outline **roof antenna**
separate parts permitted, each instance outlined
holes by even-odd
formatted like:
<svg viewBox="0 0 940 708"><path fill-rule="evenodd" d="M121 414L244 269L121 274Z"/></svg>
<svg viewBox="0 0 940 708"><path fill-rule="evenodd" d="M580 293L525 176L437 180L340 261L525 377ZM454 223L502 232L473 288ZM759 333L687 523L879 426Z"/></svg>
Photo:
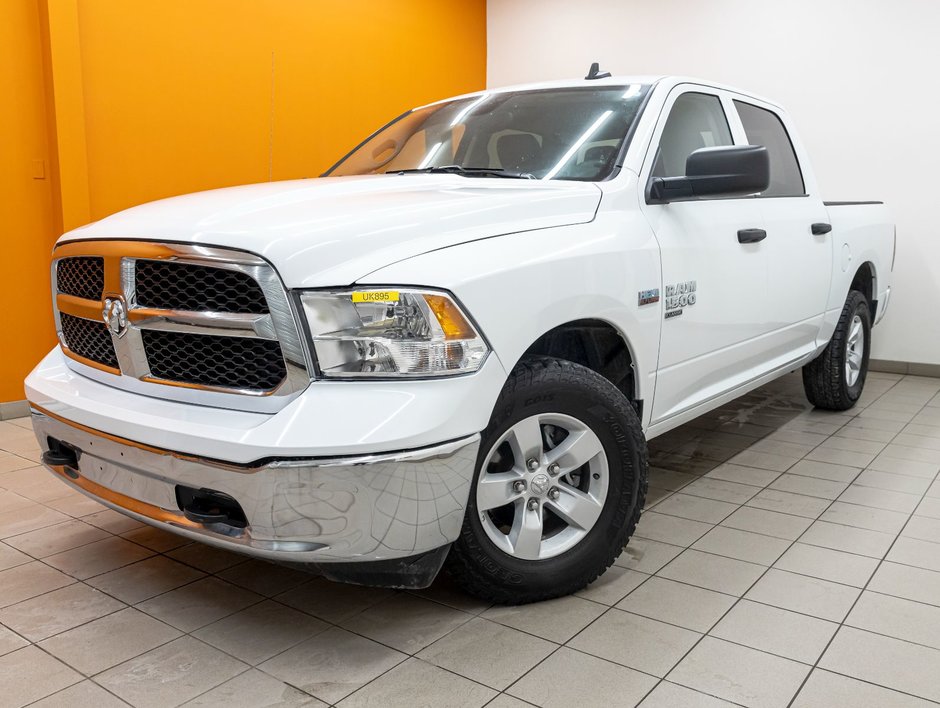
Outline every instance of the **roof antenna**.
<svg viewBox="0 0 940 708"><path fill-rule="evenodd" d="M611 77L610 71L601 72L600 67L598 61L591 64L590 70L585 78L587 80L591 80L607 78Z"/></svg>

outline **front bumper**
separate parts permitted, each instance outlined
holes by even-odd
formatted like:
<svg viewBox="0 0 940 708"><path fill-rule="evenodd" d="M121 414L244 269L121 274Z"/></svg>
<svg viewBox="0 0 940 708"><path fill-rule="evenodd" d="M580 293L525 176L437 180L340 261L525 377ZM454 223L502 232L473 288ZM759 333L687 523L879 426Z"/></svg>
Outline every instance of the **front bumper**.
<svg viewBox="0 0 940 708"><path fill-rule="evenodd" d="M60 347L54 348L26 379L26 399L63 419L148 446L243 465L254 465L258 460L292 458L331 458L379 454L391 451L423 449L445 441L462 439L485 429L507 375L496 355L491 354L475 374L427 380L358 382L317 380L276 414L263 414L153 398L121 389L119 380L110 386L77 373L68 367Z"/></svg>
<svg viewBox="0 0 940 708"><path fill-rule="evenodd" d="M47 410L33 407L33 423L48 469L73 487L104 504L141 521L208 544L271 560L309 564L378 562L411 559L447 546L457 538L462 524L480 440L478 434L447 443L403 452L332 458L273 458L245 466L158 448L124 439L69 421ZM177 487L218 491L232 498L242 509L248 525L196 521L182 510ZM74 463L56 464L56 452L64 449L74 456Z"/></svg>

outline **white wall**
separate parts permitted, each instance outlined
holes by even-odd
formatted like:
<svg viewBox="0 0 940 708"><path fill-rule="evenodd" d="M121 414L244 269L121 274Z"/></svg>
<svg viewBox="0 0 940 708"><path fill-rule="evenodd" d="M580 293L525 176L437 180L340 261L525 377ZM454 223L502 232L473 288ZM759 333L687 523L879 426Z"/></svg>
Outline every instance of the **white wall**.
<svg viewBox="0 0 940 708"><path fill-rule="evenodd" d="M873 358L940 365L940 213L940 6L936 0L551 0L488 0L488 82L490 86L584 75L593 60L615 74L675 74L700 76L761 94L785 105L800 129L826 199L881 199L892 209L898 226L898 249L891 305L884 321L875 331Z"/></svg>

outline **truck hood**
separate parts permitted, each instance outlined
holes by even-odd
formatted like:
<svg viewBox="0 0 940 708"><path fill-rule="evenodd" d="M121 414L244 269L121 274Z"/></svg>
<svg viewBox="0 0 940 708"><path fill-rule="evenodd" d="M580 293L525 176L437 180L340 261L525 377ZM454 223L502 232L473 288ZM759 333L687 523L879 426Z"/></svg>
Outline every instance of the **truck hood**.
<svg viewBox="0 0 940 708"><path fill-rule="evenodd" d="M96 239L163 240L240 249L261 255L275 266L288 287L324 287L348 285L375 270L422 253L497 235L587 222L593 219L601 197L601 189L593 183L477 178L449 175L408 174L314 179L267 183L214 190L166 199L131 208L66 234L61 240Z"/></svg>

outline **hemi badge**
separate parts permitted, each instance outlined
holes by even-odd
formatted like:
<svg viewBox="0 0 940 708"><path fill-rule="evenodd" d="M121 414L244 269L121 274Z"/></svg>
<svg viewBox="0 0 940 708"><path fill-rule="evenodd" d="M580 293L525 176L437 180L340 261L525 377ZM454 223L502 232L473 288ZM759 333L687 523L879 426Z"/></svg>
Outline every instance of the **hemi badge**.
<svg viewBox="0 0 940 708"><path fill-rule="evenodd" d="M651 289L649 290L639 291L638 296L638 306L642 306L655 303L660 300L660 293L659 289Z"/></svg>

